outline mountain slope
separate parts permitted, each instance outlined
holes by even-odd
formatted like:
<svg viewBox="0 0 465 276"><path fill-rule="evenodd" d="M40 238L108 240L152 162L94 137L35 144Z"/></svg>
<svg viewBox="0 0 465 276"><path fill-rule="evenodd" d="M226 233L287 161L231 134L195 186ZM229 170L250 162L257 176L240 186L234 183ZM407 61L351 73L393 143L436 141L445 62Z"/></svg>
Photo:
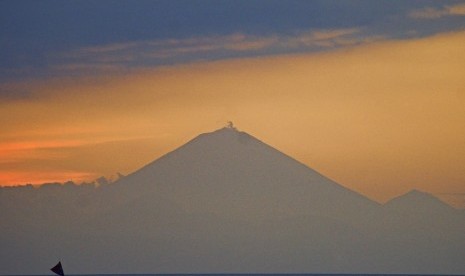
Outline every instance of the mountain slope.
<svg viewBox="0 0 465 276"><path fill-rule="evenodd" d="M254 219L278 215L285 216L315 213L344 218L341 212L356 215L360 209L377 209L378 204L332 181L300 163L249 135L231 128L224 128L214 132L200 135L185 145L148 165L123 179L117 186L132 187L128 194L134 192L136 197L150 193L160 194L173 198L183 209L193 212L209 212L226 214L243 219L247 216Z"/></svg>

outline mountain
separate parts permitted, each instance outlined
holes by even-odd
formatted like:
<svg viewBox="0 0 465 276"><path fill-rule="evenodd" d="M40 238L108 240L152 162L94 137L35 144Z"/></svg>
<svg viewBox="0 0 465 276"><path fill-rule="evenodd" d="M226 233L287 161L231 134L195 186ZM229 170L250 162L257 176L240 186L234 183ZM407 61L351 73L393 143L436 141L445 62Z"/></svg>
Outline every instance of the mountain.
<svg viewBox="0 0 465 276"><path fill-rule="evenodd" d="M458 210L445 203L436 197L428 193L416 190L414 190L388 201L384 206L384 211L390 215L385 217L395 218L397 221L394 222L395 227L402 226L404 230L407 227L411 228L409 232L413 232L422 233L421 229L427 228L438 232L437 234L450 237L452 235L463 236L463 230L465 230L465 224L462 222L464 217L460 210Z"/></svg>
<svg viewBox="0 0 465 276"><path fill-rule="evenodd" d="M417 190L414 189L403 195L395 198L387 202L385 205L387 208L401 212L429 213L433 211L447 213L456 210L436 197L428 193Z"/></svg>
<svg viewBox="0 0 465 276"><path fill-rule="evenodd" d="M279 216L286 217L312 213L328 216L337 216L342 220L350 221L345 215L357 215L360 209L369 210L376 209L378 204L338 184L244 132L240 132L233 128L224 128L214 132L201 135L174 151L151 163L115 184L117 190L122 186L127 187L125 193L133 197L156 193L174 199L178 207L193 213L213 213L239 219L262 219Z"/></svg>
<svg viewBox="0 0 465 276"><path fill-rule="evenodd" d="M391 200L383 206L384 215L378 220L380 237L379 248L383 249L383 257L391 260L387 262L402 267L411 272L421 271L426 274L426 266L429 274L443 274L445 270L451 273L463 274L463 266L459 264L464 257L465 241L464 237L465 225L465 216L455 209L428 193L417 190L413 190Z"/></svg>
<svg viewBox="0 0 465 276"><path fill-rule="evenodd" d="M68 272L73 274L94 273L320 273L465 273L465 267L463 263L465 248L463 236L465 217L454 209L444 205L432 196L416 191L381 205L340 185L246 133L230 127L200 135L184 145L112 184L98 187L50 186L40 188L0 189L0 232L0 274L36 274L47 273L48 266L61 259Z"/></svg>

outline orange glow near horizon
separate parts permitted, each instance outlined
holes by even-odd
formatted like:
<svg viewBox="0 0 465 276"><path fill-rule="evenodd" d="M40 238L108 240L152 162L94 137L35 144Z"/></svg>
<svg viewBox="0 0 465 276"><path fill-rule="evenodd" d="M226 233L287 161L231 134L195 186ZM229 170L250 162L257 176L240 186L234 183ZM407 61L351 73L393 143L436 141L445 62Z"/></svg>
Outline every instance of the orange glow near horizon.
<svg viewBox="0 0 465 276"><path fill-rule="evenodd" d="M10 171L8 172L1 172L0 181L7 184L3 185L6 187L11 186L19 186L31 184L36 185L47 183L63 183L68 181L72 181L77 184L79 184L88 181L92 181L100 177L100 175L84 172L78 173L80 172L56 171L52 172L36 171L31 171L27 172L21 171L15 172Z"/></svg>
<svg viewBox="0 0 465 276"><path fill-rule="evenodd" d="M84 172L80 173L78 172L56 171L52 172L36 171L12 171L6 173L2 172L0 176L0 182L5 184L3 186L16 186L25 185L29 184L36 185L47 183L54 183L56 182L63 183L67 181L72 181L79 184L90 180L94 180L101 175L91 174Z"/></svg>
<svg viewBox="0 0 465 276"><path fill-rule="evenodd" d="M304 163L345 186L379 201L384 201L414 188L436 194L465 192L465 79L462 72L465 67L465 31L406 41L384 41L330 52L218 61L136 71L126 74L49 80L9 85L33 91L36 96L29 100L0 103L1 132L0 139L0 184L38 183L44 179L68 180L121 173L127 174L181 145L198 134L215 130L230 120L239 128ZM55 173L47 175L43 171L64 172L61 178Z"/></svg>

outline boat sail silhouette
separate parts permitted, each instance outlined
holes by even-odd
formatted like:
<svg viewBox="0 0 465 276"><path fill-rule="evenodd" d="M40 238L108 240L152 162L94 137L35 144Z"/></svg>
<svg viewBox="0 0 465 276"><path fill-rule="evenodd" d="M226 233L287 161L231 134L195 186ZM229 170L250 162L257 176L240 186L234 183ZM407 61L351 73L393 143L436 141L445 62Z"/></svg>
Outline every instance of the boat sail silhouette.
<svg viewBox="0 0 465 276"><path fill-rule="evenodd" d="M60 260L55 266L51 268L51 271L57 274L57 275L64 276L64 273L61 262Z"/></svg>

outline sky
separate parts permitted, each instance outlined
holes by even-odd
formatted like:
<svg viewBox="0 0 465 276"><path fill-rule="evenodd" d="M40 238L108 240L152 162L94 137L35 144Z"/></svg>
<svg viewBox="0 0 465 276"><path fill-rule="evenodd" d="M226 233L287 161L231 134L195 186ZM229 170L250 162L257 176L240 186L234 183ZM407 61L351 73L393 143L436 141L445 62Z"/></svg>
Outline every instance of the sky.
<svg viewBox="0 0 465 276"><path fill-rule="evenodd" d="M331 1L13 1L3 0L0 6L0 185L7 186L71 180L76 182L89 181L103 175L128 174L204 132L214 131L232 121L239 130L245 131L343 185L382 203L414 188L431 193L457 207L465 208L465 55L465 1Z"/></svg>

